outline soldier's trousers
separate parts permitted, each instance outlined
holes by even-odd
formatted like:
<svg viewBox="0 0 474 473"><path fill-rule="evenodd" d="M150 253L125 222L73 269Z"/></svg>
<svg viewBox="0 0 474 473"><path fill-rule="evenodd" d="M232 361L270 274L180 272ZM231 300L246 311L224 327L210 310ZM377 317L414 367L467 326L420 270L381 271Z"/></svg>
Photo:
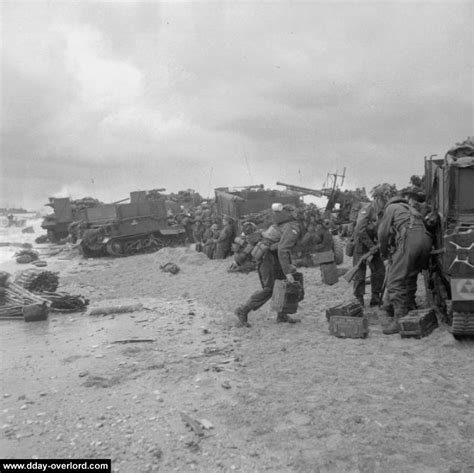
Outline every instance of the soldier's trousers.
<svg viewBox="0 0 474 473"><path fill-rule="evenodd" d="M270 251L266 252L258 266L258 273L262 289L257 291L252 294L245 304L246 307L251 311L255 311L261 307L272 297L274 284L276 279L286 279L278 260L277 256Z"/></svg>
<svg viewBox="0 0 474 473"><path fill-rule="evenodd" d="M228 257L231 253L230 248L230 242L217 242L215 246L214 258L212 259L224 259Z"/></svg>
<svg viewBox="0 0 474 473"><path fill-rule="evenodd" d="M426 232L425 228L421 226L417 226L407 230L397 243L396 250L393 254L391 263L389 267L387 279L387 297L394 310L395 317L398 318L405 315L413 302L416 291L417 276L422 270L427 268L432 244L431 238Z"/></svg>
<svg viewBox="0 0 474 473"><path fill-rule="evenodd" d="M368 264L370 270L371 294L375 296L379 296L382 290L383 284L385 277L385 266L379 252L376 252ZM363 262L355 274L353 281L353 293L355 297L363 296L365 293L367 263ZM362 256L362 253L354 253L353 260L354 267L360 260Z"/></svg>

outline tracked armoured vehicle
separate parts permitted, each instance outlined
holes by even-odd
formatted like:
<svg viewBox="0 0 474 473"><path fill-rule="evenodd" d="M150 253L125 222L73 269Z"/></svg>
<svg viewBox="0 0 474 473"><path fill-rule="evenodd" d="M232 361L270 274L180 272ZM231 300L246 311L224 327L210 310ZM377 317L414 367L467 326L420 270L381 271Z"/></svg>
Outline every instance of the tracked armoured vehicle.
<svg viewBox="0 0 474 473"><path fill-rule="evenodd" d="M49 197L49 202L45 205L53 208L53 213L44 217L41 227L46 230L48 239L54 243L69 236L69 226L75 221L81 220L84 218L81 214L86 208L95 207L101 204L98 200L88 197L76 200L72 200L68 197L64 198Z"/></svg>
<svg viewBox="0 0 474 473"><path fill-rule="evenodd" d="M458 144L447 152L444 159L433 159L425 160L425 184L428 209L427 222L433 234L434 244L429 270L428 287L432 302L443 320L450 326L454 337L474 336L474 141L472 138Z"/></svg>
<svg viewBox="0 0 474 473"><path fill-rule="evenodd" d="M169 225L164 195L153 191L137 191L130 193L130 203L122 203L106 204L86 209L82 221L77 223L84 229L80 241L83 254L87 257L110 256L127 256L140 253L154 252L166 246L179 246L185 242L185 229L179 225Z"/></svg>
<svg viewBox="0 0 474 473"><path fill-rule="evenodd" d="M247 220L252 221L258 225L266 228L271 222L267 221L270 216L269 210L273 203L290 204L296 207L300 206L302 202L300 197L294 194L285 191L265 189L263 185L257 185L238 188L219 188L215 189L215 198L217 213L220 217L226 216L230 217L235 221L236 227L236 234L241 232L240 226L242 222Z"/></svg>

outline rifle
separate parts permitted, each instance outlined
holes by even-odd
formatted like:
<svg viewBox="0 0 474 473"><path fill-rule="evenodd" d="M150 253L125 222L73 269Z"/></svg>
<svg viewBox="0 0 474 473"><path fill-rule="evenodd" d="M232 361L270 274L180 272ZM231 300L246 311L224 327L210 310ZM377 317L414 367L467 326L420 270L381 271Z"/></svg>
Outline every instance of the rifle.
<svg viewBox="0 0 474 473"><path fill-rule="evenodd" d="M351 282L357 272L362 264L363 263L365 262L379 250L379 245L375 245L375 246L371 248L368 252L363 255L355 266L344 274L343 277L347 282Z"/></svg>
<svg viewBox="0 0 474 473"><path fill-rule="evenodd" d="M385 293L387 284L389 269L390 269L391 259L389 259L387 264L385 264L385 274L383 283L379 296L379 307L383 307L383 300Z"/></svg>

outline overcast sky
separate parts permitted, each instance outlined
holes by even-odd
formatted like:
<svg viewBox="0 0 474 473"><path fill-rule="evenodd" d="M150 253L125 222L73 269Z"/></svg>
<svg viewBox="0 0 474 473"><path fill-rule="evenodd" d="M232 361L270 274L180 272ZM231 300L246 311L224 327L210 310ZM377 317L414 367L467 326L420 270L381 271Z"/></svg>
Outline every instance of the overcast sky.
<svg viewBox="0 0 474 473"><path fill-rule="evenodd" d="M177 2L1 1L1 160L0 205L23 206L31 210L40 208L50 196L95 197L109 203L129 196L130 191L163 188L172 193L192 187L206 197L212 195L215 187L263 184L278 189L277 180L313 188L322 187L328 174L346 169L346 188L365 186L368 190L382 181L406 187L412 174L423 174L423 157L438 153L441 158L450 146L474 133L473 103L474 49L473 36L474 2L281 2L219 1Z"/></svg>

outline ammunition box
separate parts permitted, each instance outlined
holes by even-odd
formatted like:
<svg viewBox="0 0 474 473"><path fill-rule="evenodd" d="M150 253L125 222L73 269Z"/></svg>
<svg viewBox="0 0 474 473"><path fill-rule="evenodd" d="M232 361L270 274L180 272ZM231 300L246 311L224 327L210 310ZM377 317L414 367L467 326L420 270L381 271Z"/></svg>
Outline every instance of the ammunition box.
<svg viewBox="0 0 474 473"><path fill-rule="evenodd" d="M332 285L338 282L339 279L338 274L337 265L333 262L331 263L325 263L320 265L321 277L322 283L326 285Z"/></svg>
<svg viewBox="0 0 474 473"><path fill-rule="evenodd" d="M330 251L319 252L312 254L312 259L314 266L317 266L321 264L331 263L334 262L335 258L334 253L332 250L328 250Z"/></svg>
<svg viewBox="0 0 474 473"><path fill-rule="evenodd" d="M298 272L293 274L296 283L290 283L286 280L275 280L271 302L271 309L278 313L293 314L297 312L299 302L304 299L304 288L303 275Z"/></svg>
<svg viewBox="0 0 474 473"><path fill-rule="evenodd" d="M366 338L369 332L368 320L365 316L361 317L341 316L335 316L330 316L329 323L329 332L330 334L339 338Z"/></svg>
<svg viewBox="0 0 474 473"><path fill-rule="evenodd" d="M436 314L433 309L422 309L410 311L406 316L399 319L400 331L400 336L403 338L410 338L408 337L421 338L430 334L438 325Z"/></svg>
<svg viewBox="0 0 474 473"><path fill-rule="evenodd" d="M329 322L330 317L334 316L357 317L364 317L364 312L362 306L356 301L352 302L339 304L335 306L331 307L326 310L326 317Z"/></svg>

